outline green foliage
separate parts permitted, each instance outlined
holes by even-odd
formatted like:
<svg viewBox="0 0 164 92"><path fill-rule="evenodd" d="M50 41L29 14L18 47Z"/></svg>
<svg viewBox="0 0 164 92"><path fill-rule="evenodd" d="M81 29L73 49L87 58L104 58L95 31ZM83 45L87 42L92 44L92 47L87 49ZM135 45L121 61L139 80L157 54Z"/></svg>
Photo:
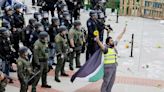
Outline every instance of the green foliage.
<svg viewBox="0 0 164 92"><path fill-rule="evenodd" d="M108 8L111 8L116 9L120 7L120 0L109 0L106 4L107 9Z"/></svg>

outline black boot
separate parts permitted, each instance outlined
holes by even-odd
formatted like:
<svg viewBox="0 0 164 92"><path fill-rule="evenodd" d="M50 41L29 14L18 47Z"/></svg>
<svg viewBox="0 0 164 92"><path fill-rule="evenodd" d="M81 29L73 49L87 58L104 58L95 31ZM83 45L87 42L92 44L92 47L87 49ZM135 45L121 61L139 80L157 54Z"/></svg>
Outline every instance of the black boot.
<svg viewBox="0 0 164 92"><path fill-rule="evenodd" d="M55 81L58 82L62 82L58 79L60 78L55 77Z"/></svg>
<svg viewBox="0 0 164 92"><path fill-rule="evenodd" d="M46 84L47 85L43 85L40 87L47 88L51 88L51 86Z"/></svg>

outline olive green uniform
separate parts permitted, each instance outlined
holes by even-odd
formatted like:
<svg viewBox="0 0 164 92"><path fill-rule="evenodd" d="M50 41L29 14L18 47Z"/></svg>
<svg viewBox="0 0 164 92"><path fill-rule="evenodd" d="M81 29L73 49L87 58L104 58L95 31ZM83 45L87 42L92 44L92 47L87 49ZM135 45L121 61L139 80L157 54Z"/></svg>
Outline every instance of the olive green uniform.
<svg viewBox="0 0 164 92"><path fill-rule="evenodd" d="M17 67L18 71L17 69L18 78L20 82L21 85L20 92L27 92L28 88L28 81L30 78L31 73L32 75L32 69L29 61L26 60L20 57L17 59Z"/></svg>
<svg viewBox="0 0 164 92"><path fill-rule="evenodd" d="M42 81L42 85L47 85L47 80L48 66L48 60L47 62L48 58L48 43L46 42L44 43L42 42L38 39L34 44L34 51L33 49L34 53L34 60L35 64L36 64L40 66L40 71L41 71L40 75L37 79L39 80L41 76Z"/></svg>
<svg viewBox="0 0 164 92"><path fill-rule="evenodd" d="M55 77L59 78L57 77L59 77L59 73L61 70L61 74L65 73L64 69L65 63L67 60L67 55L69 47L68 41L66 36L61 36L63 35L60 34L56 35L55 39L56 47L57 59L57 63L55 71Z"/></svg>
<svg viewBox="0 0 164 92"><path fill-rule="evenodd" d="M76 67L81 66L80 62L80 58L81 50L83 45L84 39L83 32L82 34L81 30L77 30L73 27L72 27L69 32L69 39L73 39L75 47L74 46L74 50L72 54L71 52L70 59L70 65L68 66L73 67L73 61L75 55Z"/></svg>

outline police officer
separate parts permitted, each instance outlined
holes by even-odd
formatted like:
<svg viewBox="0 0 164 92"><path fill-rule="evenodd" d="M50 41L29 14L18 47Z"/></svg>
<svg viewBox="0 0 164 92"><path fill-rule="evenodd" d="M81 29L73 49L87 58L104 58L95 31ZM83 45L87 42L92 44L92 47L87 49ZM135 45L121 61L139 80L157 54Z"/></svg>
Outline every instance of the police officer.
<svg viewBox="0 0 164 92"><path fill-rule="evenodd" d="M29 76L35 74L33 73L31 65L28 57L29 53L28 52L28 48L26 47L21 47L19 50L19 58L17 60L17 72L18 78L20 82L21 87L20 88L20 92L27 92L28 88L28 80L29 80L31 76Z"/></svg>
<svg viewBox="0 0 164 92"><path fill-rule="evenodd" d="M9 39L10 35L9 30L4 27L1 27L0 30L0 46L1 52L0 53L0 57L2 61L2 66L3 64L2 71L8 76L9 76L10 60L12 58L11 53L12 53L11 46L10 37ZM14 83L13 82L10 78L10 83Z"/></svg>
<svg viewBox="0 0 164 92"><path fill-rule="evenodd" d="M37 22L41 22L40 21L42 18L41 14L39 12L35 12L33 16L37 21Z"/></svg>
<svg viewBox="0 0 164 92"><path fill-rule="evenodd" d="M64 10L66 8L67 10L67 7L65 3L63 0L58 0L56 3L57 12L59 15L59 12L63 9ZM65 6L66 6L66 7L65 7Z"/></svg>
<svg viewBox="0 0 164 92"><path fill-rule="evenodd" d="M49 59L48 52L48 33L44 31L39 33L39 38L34 44L34 51L33 49L34 53L34 62L38 65L40 65L41 76L40 76L42 80L42 85L41 87L47 88L51 88L51 86L47 84L47 80L48 66L48 57Z"/></svg>
<svg viewBox="0 0 164 92"><path fill-rule="evenodd" d="M30 37L33 31L34 32L35 31L35 27L36 19L32 18L31 19L30 17L29 22L27 26L27 27L24 28L22 32L21 39L24 45L31 49L32 50L31 44Z"/></svg>
<svg viewBox="0 0 164 92"><path fill-rule="evenodd" d="M73 70L73 61L75 55L76 67L76 68L80 68L81 66L80 62L80 58L81 50L83 45L84 39L83 33L81 31L81 22L77 20L74 22L74 26L70 29L69 34L70 38L69 36L70 42L70 44L74 51L71 53L70 65L68 66L70 66L70 70Z"/></svg>
<svg viewBox="0 0 164 92"><path fill-rule="evenodd" d="M12 14L13 14L13 10L11 6L7 6L6 8L5 6L5 11L3 17L2 15L3 22L5 20L9 22L11 28L15 27L14 26L14 18Z"/></svg>
<svg viewBox="0 0 164 92"><path fill-rule="evenodd" d="M45 11L49 12L50 11L51 12L51 16L54 17L55 5L57 1L58 0L45 0L45 9L46 7Z"/></svg>
<svg viewBox="0 0 164 92"><path fill-rule="evenodd" d="M43 14L43 18L41 19L41 23L44 27L44 30L47 31L49 30L49 24L50 26L49 20L49 16L47 12L44 12Z"/></svg>
<svg viewBox="0 0 164 92"><path fill-rule="evenodd" d="M105 16L103 12L101 11L97 11L98 19L97 18L98 26L97 24L98 28L100 41L103 41L104 35L104 29L108 29L106 30L109 31L107 26L105 24Z"/></svg>
<svg viewBox="0 0 164 92"><path fill-rule="evenodd" d="M75 5L76 4L78 3L73 0L65 0L68 7L69 12L70 16L71 20L70 18L71 24L73 21L73 16ZM75 2L75 3L74 4L74 2Z"/></svg>
<svg viewBox="0 0 164 92"><path fill-rule="evenodd" d="M30 46L31 44L31 48L33 48L33 44L34 44L37 39L38 41L39 33L45 30L44 29L44 28L42 24L38 22L37 21L34 25L35 29L36 30L31 33L29 41L31 42Z"/></svg>
<svg viewBox="0 0 164 92"><path fill-rule="evenodd" d="M98 26L97 17L98 19L97 12L96 11L92 11L89 13L90 17L87 21L88 35L87 41L88 45L87 46L86 57L86 61L93 55L95 51L99 48L97 44L94 40L94 36L95 37L93 33L95 32L93 31L98 31Z"/></svg>
<svg viewBox="0 0 164 92"><path fill-rule="evenodd" d="M17 72L13 69L12 64L12 63L16 63L15 59L13 58L17 58L17 54L15 50L14 48L11 53L9 54L11 54L10 57L11 55L9 62L10 60L10 72ZM11 28L10 23L8 21L4 20L2 22L2 27L4 27L8 30L12 29ZM13 42L12 35L11 33L10 37L11 41L10 41L12 45L13 45L13 49L15 46L16 45L11 42Z"/></svg>
<svg viewBox="0 0 164 92"><path fill-rule="evenodd" d="M13 13L14 21L15 28L20 28L20 29L24 27L25 23L23 11L22 5L21 4L17 4L14 6L15 12Z"/></svg>
<svg viewBox="0 0 164 92"><path fill-rule="evenodd" d="M103 12L106 17L106 13L105 8L102 1L98 1L98 3L94 6L94 10L101 11Z"/></svg>
<svg viewBox="0 0 164 92"><path fill-rule="evenodd" d="M59 72L61 72L61 75L64 76L68 76L68 74L66 74L64 69L65 65L65 63L67 60L67 55L69 47L68 42L68 40L66 36L68 30L67 29L65 26L61 26L59 27L59 31L60 33L55 37L56 49L57 59L57 63L55 71L55 81L57 82L61 82L59 78Z"/></svg>
<svg viewBox="0 0 164 92"><path fill-rule="evenodd" d="M50 37L50 41L49 45L50 53L49 62L49 66L52 68L51 66L54 65L55 49L55 40L54 40L56 36L59 32L58 33L58 29L60 22L59 24L59 19L57 17L53 17L51 20L51 23L53 24L50 25L48 33Z"/></svg>
<svg viewBox="0 0 164 92"><path fill-rule="evenodd" d="M62 26L66 26L68 30L72 27L72 24L70 20L71 20L71 18L69 12L68 13L67 11L63 13L63 17L61 23Z"/></svg>
<svg viewBox="0 0 164 92"><path fill-rule="evenodd" d="M80 8L82 7L81 2L80 0L74 0L74 7L73 14L74 20L79 20L80 18Z"/></svg>
<svg viewBox="0 0 164 92"><path fill-rule="evenodd" d="M102 51L104 54L104 72L103 83L101 88L101 92L111 92L115 79L116 75L117 61L117 55L116 48L115 48L120 40L121 40L122 37L126 31L126 26L124 29L119 35L116 40L117 41L113 41L112 37L108 36L110 37L107 37L106 41L106 45L104 46L101 41L100 41L98 36L97 35L96 40L98 44L102 50Z"/></svg>
<svg viewBox="0 0 164 92"><path fill-rule="evenodd" d="M63 4L65 3L59 0L56 4L58 17L60 21L61 24L63 17L64 10L65 11L69 10L67 9L67 5L65 4Z"/></svg>
<svg viewBox="0 0 164 92"><path fill-rule="evenodd" d="M95 5L97 4L99 0L90 0L91 5L91 9L94 9Z"/></svg>
<svg viewBox="0 0 164 92"><path fill-rule="evenodd" d="M5 88L7 84L7 78L6 78L4 73L0 70L0 92L5 92Z"/></svg>
<svg viewBox="0 0 164 92"><path fill-rule="evenodd" d="M97 20L98 24L98 29L100 33L99 34L100 41L103 41L104 36L103 38L104 34L104 28L107 32L107 37L109 35L110 31L112 31L113 30L109 24L107 26L105 23L105 18L106 18L103 12L101 11L97 11L98 17L98 22Z"/></svg>

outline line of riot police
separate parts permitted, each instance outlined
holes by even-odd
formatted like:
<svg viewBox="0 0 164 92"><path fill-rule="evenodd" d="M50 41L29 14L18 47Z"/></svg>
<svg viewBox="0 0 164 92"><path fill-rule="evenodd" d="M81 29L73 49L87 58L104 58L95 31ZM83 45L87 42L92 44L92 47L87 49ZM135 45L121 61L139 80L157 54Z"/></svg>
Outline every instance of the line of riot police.
<svg viewBox="0 0 164 92"><path fill-rule="evenodd" d="M104 11L97 9L90 12L90 17L87 22L88 31L84 30L81 26L81 22L78 20L80 15L80 5L72 7L70 3L75 5L79 3L78 1L74 1L70 0L63 2L63 0L58 0L56 3L58 17L51 17L51 24L49 21L49 13L44 11L43 13L36 12L33 14L33 18L30 18L27 27L25 24L24 15L22 11L22 5L16 4L13 8L9 6L5 7L5 12L1 19L2 21L2 27L0 27L0 49L2 50L0 53L0 70L8 76L9 76L10 65L11 66L13 62L17 64L17 68L18 78L20 82L21 86L20 92L27 92L28 88L28 85L32 85L32 92L36 92L36 87L41 77L42 83L41 87L48 88L52 88L47 82L47 73L52 69L53 69L52 65L56 63L54 79L57 82L61 82L59 76L69 76L65 71L65 63L68 62L70 70L74 70L74 66L73 62L75 58L76 64L76 69L81 67L80 58L81 52L85 52L85 48L87 45L86 58L87 61L92 54L98 49L98 46L94 40L95 36L93 35L95 31L99 31L100 35L100 40L103 40L104 29L110 29L110 26L105 26L105 15ZM20 43L24 45L22 48L20 45ZM75 19L73 21L72 15ZM54 60L56 56L57 61ZM27 51L30 50L31 54ZM71 10L75 8L77 10ZM9 80L12 82L12 79ZM50 15L54 16L53 14Z"/></svg>

